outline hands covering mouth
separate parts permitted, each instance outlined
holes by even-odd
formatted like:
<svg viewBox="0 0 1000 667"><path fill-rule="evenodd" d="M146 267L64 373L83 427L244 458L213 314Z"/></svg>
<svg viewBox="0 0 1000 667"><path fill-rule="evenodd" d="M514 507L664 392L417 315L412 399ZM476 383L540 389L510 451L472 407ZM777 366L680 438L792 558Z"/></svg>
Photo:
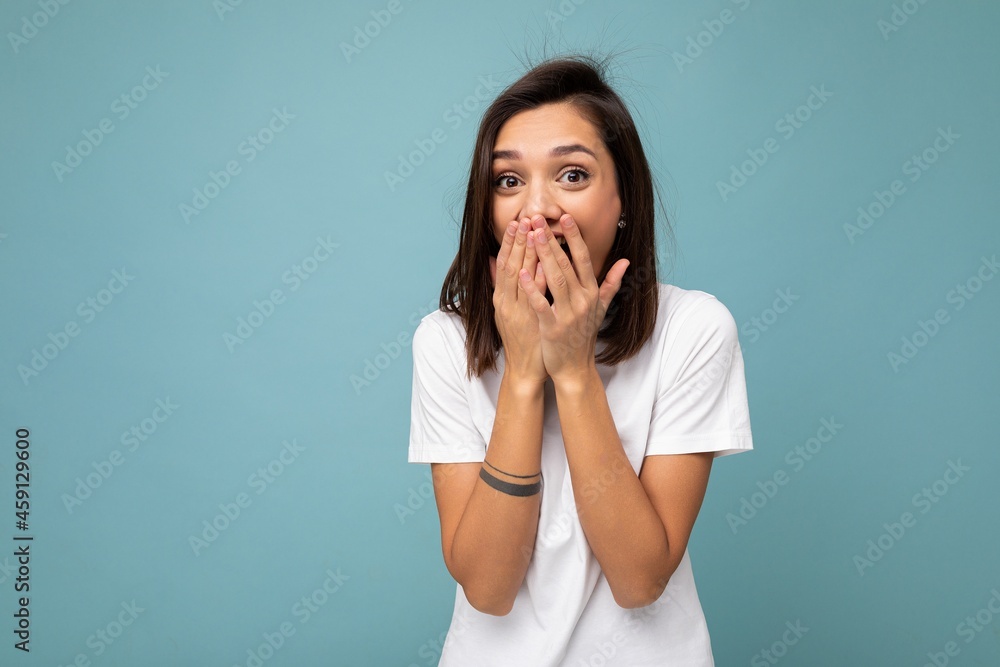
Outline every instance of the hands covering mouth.
<svg viewBox="0 0 1000 667"><path fill-rule="evenodd" d="M629 260L623 258L617 261L599 285L594 274L588 247L571 215L565 213L559 220L561 234L549 229L542 216L508 223L498 256L490 258L494 285L493 300L495 320L508 363L507 369L533 380L573 381L591 369L598 330L629 266ZM561 244L562 236L576 251L577 258L574 262Z"/></svg>

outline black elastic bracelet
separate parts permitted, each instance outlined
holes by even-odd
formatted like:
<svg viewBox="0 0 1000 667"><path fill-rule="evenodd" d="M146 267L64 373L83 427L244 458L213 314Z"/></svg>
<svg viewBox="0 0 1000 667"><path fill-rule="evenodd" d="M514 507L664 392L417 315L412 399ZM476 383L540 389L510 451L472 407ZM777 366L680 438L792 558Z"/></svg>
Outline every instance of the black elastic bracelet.
<svg viewBox="0 0 1000 667"><path fill-rule="evenodd" d="M538 473L530 475L517 475L503 471L484 459L483 463L484 462L492 468L506 475L517 478L521 478L525 479L537 476L542 473Z"/></svg>
<svg viewBox="0 0 1000 667"><path fill-rule="evenodd" d="M488 473L485 468L481 468L480 477L493 488L506 494L514 496L530 496L538 493L541 488L541 481L530 484L516 484L503 481Z"/></svg>

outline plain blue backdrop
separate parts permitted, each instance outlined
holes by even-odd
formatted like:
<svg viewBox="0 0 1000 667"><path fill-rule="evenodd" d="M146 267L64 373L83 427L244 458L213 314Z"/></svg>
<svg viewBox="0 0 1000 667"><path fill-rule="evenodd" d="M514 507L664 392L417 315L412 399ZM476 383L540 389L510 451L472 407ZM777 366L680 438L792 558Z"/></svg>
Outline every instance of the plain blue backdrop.
<svg viewBox="0 0 1000 667"><path fill-rule="evenodd" d="M974 2L576 2L430 3L205 0L181 3L10 1L0 8L0 179L3 195L0 240L0 549L0 663L7 665L400 665L435 665L450 617L456 586L444 566L428 466L407 464L411 379L410 333L432 309L457 246L460 210L478 121L488 101L523 72L524 59L580 51L616 52L615 84L633 111L677 236L675 252L660 237L661 280L717 295L741 326L755 451L716 463L689 549L718 665L1000 664L997 384L1000 302L996 119L999 4ZM30 654L14 648L18 597L14 536L30 535ZM15 525L16 431L30 432L30 508L26 530ZM809 628L793 645L785 641L788 624Z"/></svg>

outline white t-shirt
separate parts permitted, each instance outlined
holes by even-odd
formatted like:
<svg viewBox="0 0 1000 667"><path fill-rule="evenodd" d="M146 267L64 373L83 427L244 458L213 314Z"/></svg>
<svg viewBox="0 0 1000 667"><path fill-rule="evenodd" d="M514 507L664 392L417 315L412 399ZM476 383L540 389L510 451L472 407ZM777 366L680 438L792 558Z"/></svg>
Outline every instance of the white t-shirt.
<svg viewBox="0 0 1000 667"><path fill-rule="evenodd" d="M535 549L511 611L505 616L486 615L472 607L458 584L454 610L438 667L560 667L590 667L594 665L712 667L714 662L707 625L699 599L687 550L660 598L646 607L627 609L618 606L581 527L561 433L552 381L545 384L541 466L543 482ZM753 449L742 353L734 320L728 309L710 293L659 283L660 301L654 334L636 356L616 366L597 365L622 446L637 476L645 456L713 451L716 457ZM490 440L505 357L500 351L497 370L466 380L465 331L459 316L439 309L423 317L412 338L413 368L409 462L482 462ZM596 353L607 344L597 340Z"/></svg>

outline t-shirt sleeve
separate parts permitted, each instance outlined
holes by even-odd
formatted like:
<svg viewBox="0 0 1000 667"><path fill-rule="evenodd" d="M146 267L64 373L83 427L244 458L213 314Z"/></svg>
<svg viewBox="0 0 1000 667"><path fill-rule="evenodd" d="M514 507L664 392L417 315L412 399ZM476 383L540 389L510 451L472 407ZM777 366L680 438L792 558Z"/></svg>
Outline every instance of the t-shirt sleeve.
<svg viewBox="0 0 1000 667"><path fill-rule="evenodd" d="M482 462L485 456L486 443L473 421L467 394L469 384L453 355L456 351L464 354L464 349L450 351L448 339L441 325L426 316L414 332L412 340L413 370L408 461L416 463L447 462Z"/></svg>
<svg viewBox="0 0 1000 667"><path fill-rule="evenodd" d="M681 322L662 359L645 454L677 454L712 451L718 457L753 449L743 358L736 324L728 308L712 295L694 306Z"/></svg>

